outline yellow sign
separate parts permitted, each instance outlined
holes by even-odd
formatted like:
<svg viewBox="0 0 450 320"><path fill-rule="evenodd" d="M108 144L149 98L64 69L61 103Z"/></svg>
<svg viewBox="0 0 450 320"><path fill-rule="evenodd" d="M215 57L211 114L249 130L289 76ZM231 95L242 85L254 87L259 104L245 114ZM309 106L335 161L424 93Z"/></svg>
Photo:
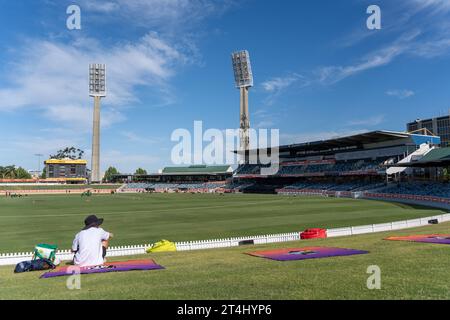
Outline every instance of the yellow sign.
<svg viewBox="0 0 450 320"><path fill-rule="evenodd" d="M45 161L45 164L57 164L76 165L85 165L87 164L87 160L82 160L62 159L50 159Z"/></svg>

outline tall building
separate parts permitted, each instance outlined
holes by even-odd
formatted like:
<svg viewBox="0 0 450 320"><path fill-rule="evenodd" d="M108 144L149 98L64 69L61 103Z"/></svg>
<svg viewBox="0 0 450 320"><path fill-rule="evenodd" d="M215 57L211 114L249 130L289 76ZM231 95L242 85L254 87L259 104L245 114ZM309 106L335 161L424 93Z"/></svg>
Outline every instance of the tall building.
<svg viewBox="0 0 450 320"><path fill-rule="evenodd" d="M426 130L435 135L441 137L441 146L446 147L450 146L450 115L445 116L422 120L420 119L414 121L407 124L407 132L427 131Z"/></svg>

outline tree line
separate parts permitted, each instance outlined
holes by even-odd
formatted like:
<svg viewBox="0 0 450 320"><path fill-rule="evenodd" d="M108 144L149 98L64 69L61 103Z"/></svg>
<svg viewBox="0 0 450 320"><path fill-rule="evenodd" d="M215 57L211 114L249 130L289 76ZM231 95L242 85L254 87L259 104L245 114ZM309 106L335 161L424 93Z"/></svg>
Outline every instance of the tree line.
<svg viewBox="0 0 450 320"><path fill-rule="evenodd" d="M0 166L0 178L3 179L31 179L32 177L25 169L21 167L16 167L15 165L12 165L8 166Z"/></svg>
<svg viewBox="0 0 450 320"><path fill-rule="evenodd" d="M114 175L119 175L120 173L116 168L111 166L105 172L103 180L105 182L111 182ZM146 170L141 168L137 168L134 174L137 175L146 175L148 174Z"/></svg>
<svg viewBox="0 0 450 320"><path fill-rule="evenodd" d="M0 179L32 179L31 174L22 167L16 167L14 164L9 166L0 166ZM109 167L106 171L104 177L104 182L108 182L112 181L112 177L121 173L114 167ZM139 167L134 174L137 175L147 175L147 171ZM41 178L45 178L45 167L44 169Z"/></svg>

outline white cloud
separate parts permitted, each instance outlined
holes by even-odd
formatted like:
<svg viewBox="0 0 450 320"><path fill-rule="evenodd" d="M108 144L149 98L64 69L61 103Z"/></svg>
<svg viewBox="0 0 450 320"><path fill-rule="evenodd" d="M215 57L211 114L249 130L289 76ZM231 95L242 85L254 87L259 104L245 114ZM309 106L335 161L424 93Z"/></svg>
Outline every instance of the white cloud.
<svg viewBox="0 0 450 320"><path fill-rule="evenodd" d="M254 112L253 113L255 125L253 126L257 129L265 129L274 128L280 117L279 111L280 111L278 107L276 113L271 110L263 109L259 109Z"/></svg>
<svg viewBox="0 0 450 320"><path fill-rule="evenodd" d="M139 86L145 86L157 91L158 96L162 94L161 105L174 98L169 95L165 97L163 92L168 92L168 82L176 73L178 66L186 65L190 61L187 55L170 43L161 38L155 33L149 33L135 43L128 43L107 47L92 44L96 42L91 39L80 39L73 45L43 41L29 41L23 48L18 60L14 61L11 71L7 77L8 85L0 90L0 111L29 107L43 110L43 115L52 121L79 124L80 130L89 127L92 102L88 95L88 65L93 62L106 63L107 67L107 96L103 101L104 108L103 120L106 126L125 119L121 111L125 107L133 103L139 102L134 90Z"/></svg>
<svg viewBox="0 0 450 320"><path fill-rule="evenodd" d="M382 6L383 24L383 31L375 32L359 27L342 39L334 43L338 48L344 48L358 44L363 41L375 38L377 43L385 42L392 37L397 37L396 41L368 54L358 61L348 65L341 65L320 67L314 72L315 76L311 77L322 84L333 84L350 77L366 71L388 65L401 56L407 56L419 58L433 58L450 53L450 24L449 20L450 6L450 0L412 0L387 3Z"/></svg>
<svg viewBox="0 0 450 320"><path fill-rule="evenodd" d="M428 10L432 14L440 14L445 13L450 11L450 1L446 0L411 0L409 4L412 6L415 12L426 10Z"/></svg>
<svg viewBox="0 0 450 320"><path fill-rule="evenodd" d="M275 77L268 80L262 83L262 87L265 92L269 94L265 100L265 104L269 105L273 105L279 95L290 87L294 86L294 84L296 88L302 88L310 85L310 81L303 76L298 74L293 73L283 77Z"/></svg>
<svg viewBox="0 0 450 320"><path fill-rule="evenodd" d="M412 53L413 54L425 58L432 58L443 55L447 54L450 48L450 35L442 38L430 40L431 41L425 41L416 44Z"/></svg>
<svg viewBox="0 0 450 320"><path fill-rule="evenodd" d="M263 120L259 122L255 125L255 128L260 129L265 129L272 128L275 124L275 122L270 120Z"/></svg>
<svg viewBox="0 0 450 320"><path fill-rule="evenodd" d="M419 28L406 32L401 35L393 42L368 54L351 64L345 65L324 66L316 68L309 77L300 76L295 74L284 77L277 77L269 80L263 83L263 89L270 94L266 101L268 104L272 104L279 93L289 88L300 79L302 83L301 88L316 84L327 85L331 85L366 71L389 65L396 59L402 56L407 55L425 58L431 58L448 53L450 46L450 34L448 37L442 36L439 38L434 37L426 41L423 40L423 33ZM411 95L410 91L405 93Z"/></svg>
<svg viewBox="0 0 450 320"><path fill-rule="evenodd" d="M148 27L162 27L169 30L176 28L188 28L208 17L212 15L219 15L235 4L235 0L133 0L110 0L106 1L100 0L79 0L82 10L86 9L89 12L98 13L102 15L106 13L110 15L110 19L116 19L132 21L134 25L138 25Z"/></svg>
<svg viewBox="0 0 450 320"><path fill-rule="evenodd" d="M331 66L319 68L316 72L318 82L324 84L333 84L349 77L368 70L387 65L393 61L394 59L403 54L411 47L411 42L419 36L420 32L416 30L416 31L403 35L395 42L368 55L355 64L346 66Z"/></svg>
<svg viewBox="0 0 450 320"><path fill-rule="evenodd" d="M35 135L37 136L19 136L12 138L4 139L0 139L4 151L9 150L3 155L4 157L13 156L17 159L21 159L21 161L29 161L33 154L40 153L44 154L44 157L48 157L50 154L54 154L58 150L67 146L83 147L81 142L79 136L73 136L72 138L62 137L46 137Z"/></svg>
<svg viewBox="0 0 450 320"><path fill-rule="evenodd" d="M294 83L298 81L300 76L293 74L295 75L291 75L284 77L276 77L266 81L262 83L262 86L265 91L271 93L277 92L282 90L285 89L290 86Z"/></svg>
<svg viewBox="0 0 450 320"><path fill-rule="evenodd" d="M133 132L129 131L123 131L119 133L121 134L120 135L127 139L128 141L133 142L151 144L153 144L157 142L157 140L152 138L144 137L141 136Z"/></svg>
<svg viewBox="0 0 450 320"><path fill-rule="evenodd" d="M83 133L92 131L92 115L91 108L78 105L60 105L58 106L47 106L44 111L44 116L61 125L62 125L68 129L72 129ZM125 116L121 112L117 111L112 107L102 111L101 124L102 128L109 127L115 123L125 120Z"/></svg>
<svg viewBox="0 0 450 320"><path fill-rule="evenodd" d="M383 115L379 115L371 117L370 117L366 119L360 119L348 121L347 124L349 126L370 126L368 127L376 126L384 122L385 118L385 116Z"/></svg>
<svg viewBox="0 0 450 320"><path fill-rule="evenodd" d="M263 83L263 87L265 91L271 94L266 100L267 104L272 104L279 93L288 88L294 83L301 79L302 83L300 89L314 84L329 85L337 83L349 77L356 75L365 71L387 65L399 56L407 52L411 45L411 40L418 36L420 32L415 32L404 35L392 44L367 55L354 64L343 66L330 66L320 67L313 71L312 75L309 80L305 77L296 75L283 78L277 77Z"/></svg>
<svg viewBox="0 0 450 320"><path fill-rule="evenodd" d="M109 1L104 1L100 2L89 0L91 1L81 1L83 11L85 8L89 11L101 13L111 13L120 9L120 7L117 2Z"/></svg>
<svg viewBox="0 0 450 320"><path fill-rule="evenodd" d="M411 97L415 95L415 92L411 90L390 90L385 93L389 96L396 97L400 99L405 99Z"/></svg>
<svg viewBox="0 0 450 320"><path fill-rule="evenodd" d="M24 137L18 134L8 135L8 141L2 145L2 150L9 150L8 157L18 163L24 159L30 159L29 154L38 152L53 153L58 146L77 145L86 150L86 158L89 158L89 151L81 142L91 143L86 139L86 133L91 131L92 99L88 97L88 64L94 62L107 63L107 97L102 100L102 126L110 126L126 119L126 110L140 103L139 98L136 94L138 88L146 87L146 95L154 106L162 106L170 104L176 100L170 82L183 66L198 62L199 53L196 44L196 33L191 31L198 23L212 15L218 15L224 12L233 4L234 0L217 1L200 0L81 0L77 2L81 7L83 21L88 21L98 29L107 28L111 25L124 27L137 34L143 30L157 30L161 33L153 32L146 34L135 40L115 38L116 42L102 41L89 37L79 37L80 32L68 40L58 36L45 39L30 39L15 47L7 48L13 54L14 60L4 62L4 72L0 77L2 85L0 89L0 112L22 112L33 111L33 116L38 113L47 120L53 121L53 126L43 121L45 127L37 131L40 136ZM116 153L108 153L105 149L102 167L109 160L125 164L130 161L145 167L144 163L156 159L151 156L132 155ZM121 134L128 140L152 142L131 132ZM47 2L59 5L59 1L50 0Z"/></svg>

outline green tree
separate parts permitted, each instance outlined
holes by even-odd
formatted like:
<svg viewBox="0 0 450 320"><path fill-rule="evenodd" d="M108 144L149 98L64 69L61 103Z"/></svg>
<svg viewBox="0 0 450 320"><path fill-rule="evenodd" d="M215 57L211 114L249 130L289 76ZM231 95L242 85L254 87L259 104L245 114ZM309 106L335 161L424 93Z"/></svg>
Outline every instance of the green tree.
<svg viewBox="0 0 450 320"><path fill-rule="evenodd" d="M53 159L61 159L68 158L73 160L82 159L83 155L84 155L84 151L80 149L73 147L66 147L66 148L56 151L58 152L54 155L50 155L50 158Z"/></svg>
<svg viewBox="0 0 450 320"><path fill-rule="evenodd" d="M447 167L443 169L443 177L444 181L449 182L450 180L450 167Z"/></svg>
<svg viewBox="0 0 450 320"><path fill-rule="evenodd" d="M15 169L15 173L16 179L32 179L32 177L30 173L23 168L22 167L18 167L20 168Z"/></svg>
<svg viewBox="0 0 450 320"><path fill-rule="evenodd" d="M10 166L0 167L0 177L3 179L15 179L15 166L13 165Z"/></svg>
<svg viewBox="0 0 450 320"><path fill-rule="evenodd" d="M145 169L139 168L135 171L135 175L147 175L147 171Z"/></svg>
<svg viewBox="0 0 450 320"><path fill-rule="evenodd" d="M0 178L3 179L30 179L32 178L30 174L24 169L22 167L16 168L16 166L12 165L8 166L0 166Z"/></svg>
<svg viewBox="0 0 450 320"><path fill-rule="evenodd" d="M111 182L112 180L113 175L119 174L119 171L114 167L109 167L105 172L103 180L103 182Z"/></svg>
<svg viewBox="0 0 450 320"><path fill-rule="evenodd" d="M40 178L42 179L46 179L46 167L44 167Z"/></svg>

